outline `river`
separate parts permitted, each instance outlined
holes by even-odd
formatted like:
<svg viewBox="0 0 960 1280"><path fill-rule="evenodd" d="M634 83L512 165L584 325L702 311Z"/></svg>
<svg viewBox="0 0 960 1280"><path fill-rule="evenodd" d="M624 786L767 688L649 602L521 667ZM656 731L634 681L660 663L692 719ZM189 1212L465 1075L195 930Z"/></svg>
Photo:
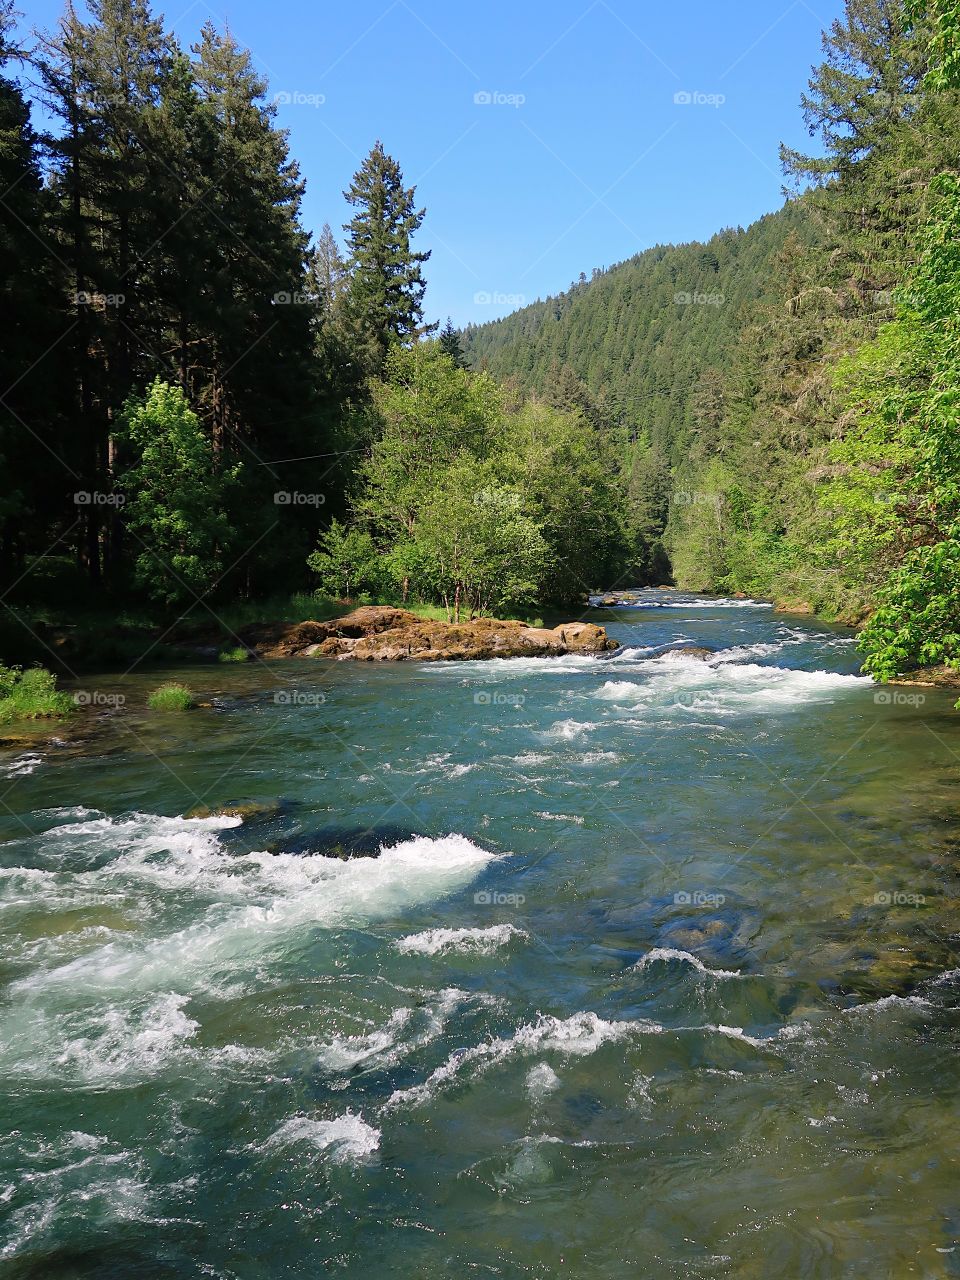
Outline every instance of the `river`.
<svg viewBox="0 0 960 1280"><path fill-rule="evenodd" d="M144 697L169 672L88 678L80 687L93 707L82 737L0 756L0 1076L0 1274L18 1279L368 1277L960 1277L960 982L958 890L960 720L946 692L878 689L860 675L851 633L758 604L652 591L595 616L625 648L612 657L412 666L293 661L177 671L211 706L179 716L147 712ZM679 643L715 649L707 660L663 649ZM243 818L217 812L236 802L258 806Z"/></svg>

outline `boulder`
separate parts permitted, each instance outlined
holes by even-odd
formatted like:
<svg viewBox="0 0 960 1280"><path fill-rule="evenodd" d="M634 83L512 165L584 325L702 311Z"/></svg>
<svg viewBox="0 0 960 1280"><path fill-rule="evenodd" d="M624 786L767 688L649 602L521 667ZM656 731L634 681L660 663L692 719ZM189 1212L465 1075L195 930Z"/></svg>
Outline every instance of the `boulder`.
<svg viewBox="0 0 960 1280"><path fill-rule="evenodd" d="M560 656L571 653L600 654L620 648L601 627L586 622L571 622L552 629L532 627L522 622L478 618L456 624L420 618L409 611L383 606L366 606L331 622L303 622L295 624L258 624L244 629L240 638L264 658L295 657L320 657L369 661L466 661L523 656Z"/></svg>
<svg viewBox="0 0 960 1280"><path fill-rule="evenodd" d="M677 644L670 646L662 651L658 656L663 656L673 653L681 654L691 658L706 661L715 655L716 650L706 647L695 646L689 645Z"/></svg>

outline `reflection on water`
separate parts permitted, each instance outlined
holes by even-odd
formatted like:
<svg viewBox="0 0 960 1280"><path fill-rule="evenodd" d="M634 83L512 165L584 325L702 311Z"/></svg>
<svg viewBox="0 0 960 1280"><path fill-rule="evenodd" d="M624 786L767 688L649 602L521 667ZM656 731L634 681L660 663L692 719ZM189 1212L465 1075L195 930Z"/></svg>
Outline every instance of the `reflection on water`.
<svg viewBox="0 0 960 1280"><path fill-rule="evenodd" d="M912 701L878 699L845 632L748 603L646 591L633 605L598 614L625 647L613 657L394 667L298 662L199 668L185 678L210 706L181 717L147 713L144 699L163 674L86 681L126 699L52 745L44 735L3 753L0 819L0 1065L7 1102L0 1134L0 1251L11 1276L444 1276L883 1277L960 1275L957 848L960 733L949 695L925 690Z"/></svg>

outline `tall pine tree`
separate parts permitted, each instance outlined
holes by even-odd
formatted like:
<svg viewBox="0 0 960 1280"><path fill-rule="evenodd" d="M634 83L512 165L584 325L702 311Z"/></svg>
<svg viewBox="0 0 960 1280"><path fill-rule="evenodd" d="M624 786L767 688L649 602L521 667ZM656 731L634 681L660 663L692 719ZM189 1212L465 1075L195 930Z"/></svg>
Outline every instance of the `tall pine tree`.
<svg viewBox="0 0 960 1280"><path fill-rule="evenodd" d="M445 324L438 335L438 339L441 349L452 358L457 367L466 368L466 362L460 339L460 333L453 325L450 317L448 316Z"/></svg>
<svg viewBox="0 0 960 1280"><path fill-rule="evenodd" d="M11 2L0 3L0 308L4 317L4 332L0 350L0 470L8 480L0 492L0 583L21 575L27 546L39 544L44 551L77 518L66 502L67 491L77 489L74 480L79 461L64 428L69 408L69 347L71 319L62 301L66 285L61 264L46 227L48 201L42 189L39 142L30 122L30 109L18 83L6 70L19 56L14 34Z"/></svg>
<svg viewBox="0 0 960 1280"><path fill-rule="evenodd" d="M416 209L415 188L405 188L400 167L378 141L355 176L344 197L357 211L345 228L349 245L351 278L348 296L348 310L371 371L378 374L392 345L409 345L437 328L423 323L423 301L425 286L421 270L431 251L417 252L411 248L411 238L424 221L425 209Z"/></svg>

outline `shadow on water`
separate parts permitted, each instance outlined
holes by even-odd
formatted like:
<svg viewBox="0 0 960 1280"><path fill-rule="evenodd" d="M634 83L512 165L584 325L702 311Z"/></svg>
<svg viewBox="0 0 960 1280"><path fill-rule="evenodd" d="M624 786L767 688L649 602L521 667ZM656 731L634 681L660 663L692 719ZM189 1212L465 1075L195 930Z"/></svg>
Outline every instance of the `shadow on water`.
<svg viewBox="0 0 960 1280"><path fill-rule="evenodd" d="M166 1263L156 1257L156 1248L148 1252L133 1247L104 1245L78 1249L68 1248L55 1250L6 1264L5 1280L127 1280L135 1275L140 1280L165 1280L182 1274L179 1264Z"/></svg>

